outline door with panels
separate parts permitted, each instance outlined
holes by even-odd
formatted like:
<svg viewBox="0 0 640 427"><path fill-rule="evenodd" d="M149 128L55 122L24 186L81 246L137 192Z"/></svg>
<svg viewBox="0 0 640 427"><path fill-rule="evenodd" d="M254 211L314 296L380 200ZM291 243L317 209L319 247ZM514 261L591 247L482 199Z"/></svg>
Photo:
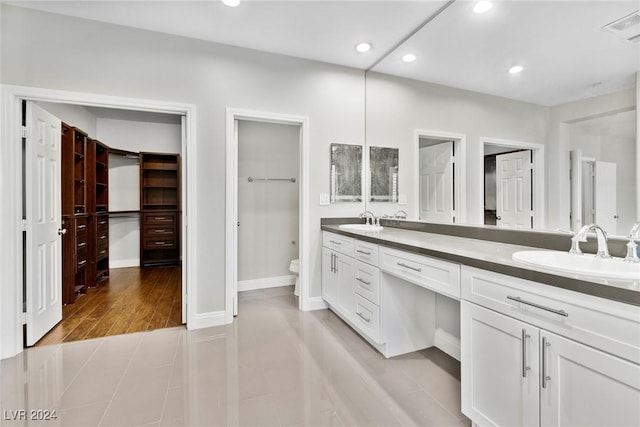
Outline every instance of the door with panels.
<svg viewBox="0 0 640 427"><path fill-rule="evenodd" d="M529 229L533 227L532 194L532 174L531 149L496 156L496 195L497 225L503 227L522 228Z"/></svg>

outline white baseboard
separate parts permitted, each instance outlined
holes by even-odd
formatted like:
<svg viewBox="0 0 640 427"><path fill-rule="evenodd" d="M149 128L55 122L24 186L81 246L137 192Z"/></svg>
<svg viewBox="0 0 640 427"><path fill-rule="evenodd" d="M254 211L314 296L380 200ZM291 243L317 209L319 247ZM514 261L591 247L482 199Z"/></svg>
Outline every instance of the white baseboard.
<svg viewBox="0 0 640 427"><path fill-rule="evenodd" d="M134 259L116 260L110 259L109 262L109 268L120 268L135 267L139 267L140 265L140 260L141 259L138 258Z"/></svg>
<svg viewBox="0 0 640 427"><path fill-rule="evenodd" d="M442 329L438 328L435 332L434 337L434 346L441 350L452 357L459 361L460 361L461 357L460 339Z"/></svg>
<svg viewBox="0 0 640 427"><path fill-rule="evenodd" d="M294 275L288 275L284 276L281 276L257 279L241 281L238 281L238 292L276 287L294 285L296 276Z"/></svg>
<svg viewBox="0 0 640 427"><path fill-rule="evenodd" d="M328 308L328 304L326 303L322 297L311 297L306 300L303 304L302 310L305 311L311 311L324 309Z"/></svg>
<svg viewBox="0 0 640 427"><path fill-rule="evenodd" d="M194 321L187 325L189 330L205 328L210 327L223 325L227 323L226 320L225 311L218 311L214 312L197 313L194 317Z"/></svg>

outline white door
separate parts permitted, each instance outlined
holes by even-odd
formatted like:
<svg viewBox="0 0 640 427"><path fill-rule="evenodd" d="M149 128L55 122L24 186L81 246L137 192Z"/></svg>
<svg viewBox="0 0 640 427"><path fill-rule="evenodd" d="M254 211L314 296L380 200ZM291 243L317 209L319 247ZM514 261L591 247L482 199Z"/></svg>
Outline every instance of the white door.
<svg viewBox="0 0 640 427"><path fill-rule="evenodd" d="M496 195L497 225L501 227L526 228L532 228L533 219L531 182L532 168L530 149L516 152L498 155L496 157Z"/></svg>
<svg viewBox="0 0 640 427"><path fill-rule="evenodd" d="M31 102L27 102L27 133L25 160L25 186L27 232L26 245L26 272L27 346L33 345L62 319L62 292L61 219L61 121Z"/></svg>
<svg viewBox="0 0 640 427"><path fill-rule="evenodd" d="M616 163L596 161L595 166L594 194L595 218L594 222L599 225L610 234L617 234L617 213L616 182Z"/></svg>
<svg viewBox="0 0 640 427"><path fill-rule="evenodd" d="M464 301L461 301L461 362L462 412L474 422L480 425L509 426L539 426L539 358L538 345L539 329L528 324Z"/></svg>
<svg viewBox="0 0 640 427"><path fill-rule="evenodd" d="M420 160L419 169L420 219L435 222L454 223L454 187L453 183L454 163L454 146L452 140L435 145L420 148L419 152Z"/></svg>
<svg viewBox="0 0 640 427"><path fill-rule="evenodd" d="M577 231L583 226L583 201L582 190L583 186L582 159L582 150L578 149L570 151L570 192L571 196L570 205L570 222L571 230Z"/></svg>
<svg viewBox="0 0 640 427"><path fill-rule="evenodd" d="M543 375L547 378L542 386L540 395L541 403L541 426L640 426L640 366L622 359L545 331L541 331L541 337L545 345L542 351Z"/></svg>

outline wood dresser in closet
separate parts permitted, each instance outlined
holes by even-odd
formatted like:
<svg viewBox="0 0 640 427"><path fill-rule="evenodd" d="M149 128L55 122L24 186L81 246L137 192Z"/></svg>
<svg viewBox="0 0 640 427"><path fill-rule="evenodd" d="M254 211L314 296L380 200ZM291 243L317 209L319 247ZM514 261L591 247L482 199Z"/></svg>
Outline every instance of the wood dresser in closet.
<svg viewBox="0 0 640 427"><path fill-rule="evenodd" d="M180 156L176 154L153 153L143 152L140 156L140 193L141 203L140 258L142 267L169 265L180 265L180 229L179 225L180 211Z"/></svg>
<svg viewBox="0 0 640 427"><path fill-rule="evenodd" d="M61 184L62 196L61 205L63 227L65 231L62 242L62 263L63 273L62 298L64 304L70 304L74 302L77 295L86 291L87 287L96 286L98 280L108 277L108 148L96 140L89 138L86 132L62 122L62 143L61 153L62 159Z"/></svg>

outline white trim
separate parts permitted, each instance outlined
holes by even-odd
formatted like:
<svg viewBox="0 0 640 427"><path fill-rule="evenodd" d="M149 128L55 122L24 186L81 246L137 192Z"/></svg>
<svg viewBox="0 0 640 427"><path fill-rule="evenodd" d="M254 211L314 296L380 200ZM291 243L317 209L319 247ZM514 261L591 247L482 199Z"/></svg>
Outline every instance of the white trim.
<svg viewBox="0 0 640 427"><path fill-rule="evenodd" d="M545 197L545 185L544 181L545 173L545 145L537 143L508 140L486 137L480 137L481 154L478 158L478 165L477 188L478 194L484 194L484 149L485 145L492 145L503 146L523 150L528 149L533 151L533 194L534 202L532 208L534 212L533 219L533 229L544 229L546 222ZM476 212L476 220L478 224L484 224L484 203L482 199Z"/></svg>
<svg viewBox="0 0 640 427"><path fill-rule="evenodd" d="M0 187L2 192L3 208L0 212L0 239L3 243L0 247L0 262L2 278L0 282L0 325L0 359L14 356L22 351L22 299L22 245L21 218L22 194L20 133L21 125L20 114L21 110L20 103L21 99L98 107L113 108L184 115L185 121L186 144L182 144L182 159L184 167L182 186L182 255L183 263L182 276L183 296L186 292L188 307L196 307L197 295L197 287L190 282L194 277L197 270L196 240L195 225L197 220L196 215L196 107L192 104L119 97L100 94L94 94L10 85L0 85L2 100L2 114L0 125L1 138L0 151ZM192 329L196 327L195 309L187 310L187 328ZM185 291L190 284L189 293Z"/></svg>
<svg viewBox="0 0 640 427"><path fill-rule="evenodd" d="M198 329L223 325L227 323L225 317L225 311L215 311L213 312L198 313L194 315L189 329Z"/></svg>
<svg viewBox="0 0 640 427"><path fill-rule="evenodd" d="M453 140L455 149L455 172L454 176L455 208L455 219L456 224L467 224L467 152L466 134L428 130L418 129L414 129L414 169L415 173L413 183L414 181L415 218L419 218L420 209L419 202L420 198L418 178L420 157L419 150L419 143L420 137L436 139Z"/></svg>
<svg viewBox="0 0 640 427"><path fill-rule="evenodd" d="M237 178L238 156L235 132L235 120L243 120L296 125L300 125L300 194L299 224L300 241L299 252L300 265L299 282L300 288L299 309L305 311L310 310L311 300L309 296L310 280L310 272L309 197L310 184L309 175L309 118L305 116L258 111L228 107L226 111L226 181L225 270L225 310L227 323L233 323L233 309L237 292L237 247Z"/></svg>
<svg viewBox="0 0 640 427"><path fill-rule="evenodd" d="M308 299L307 307L306 311L310 311L326 309L330 307L322 297L313 297Z"/></svg>
<svg viewBox="0 0 640 427"><path fill-rule="evenodd" d="M284 276L279 276L266 278L238 281L238 292L253 290L263 289L286 286L294 285L296 277L295 275L286 275Z"/></svg>
<svg viewBox="0 0 640 427"><path fill-rule="evenodd" d="M434 335L434 346L455 359L459 361L461 360L461 348L460 339L453 335L447 332L440 328L436 328Z"/></svg>
<svg viewBox="0 0 640 427"><path fill-rule="evenodd" d="M135 267L139 267L140 265L140 258L135 258L137 259L133 259L115 260L109 259L109 268L112 269L124 268Z"/></svg>

